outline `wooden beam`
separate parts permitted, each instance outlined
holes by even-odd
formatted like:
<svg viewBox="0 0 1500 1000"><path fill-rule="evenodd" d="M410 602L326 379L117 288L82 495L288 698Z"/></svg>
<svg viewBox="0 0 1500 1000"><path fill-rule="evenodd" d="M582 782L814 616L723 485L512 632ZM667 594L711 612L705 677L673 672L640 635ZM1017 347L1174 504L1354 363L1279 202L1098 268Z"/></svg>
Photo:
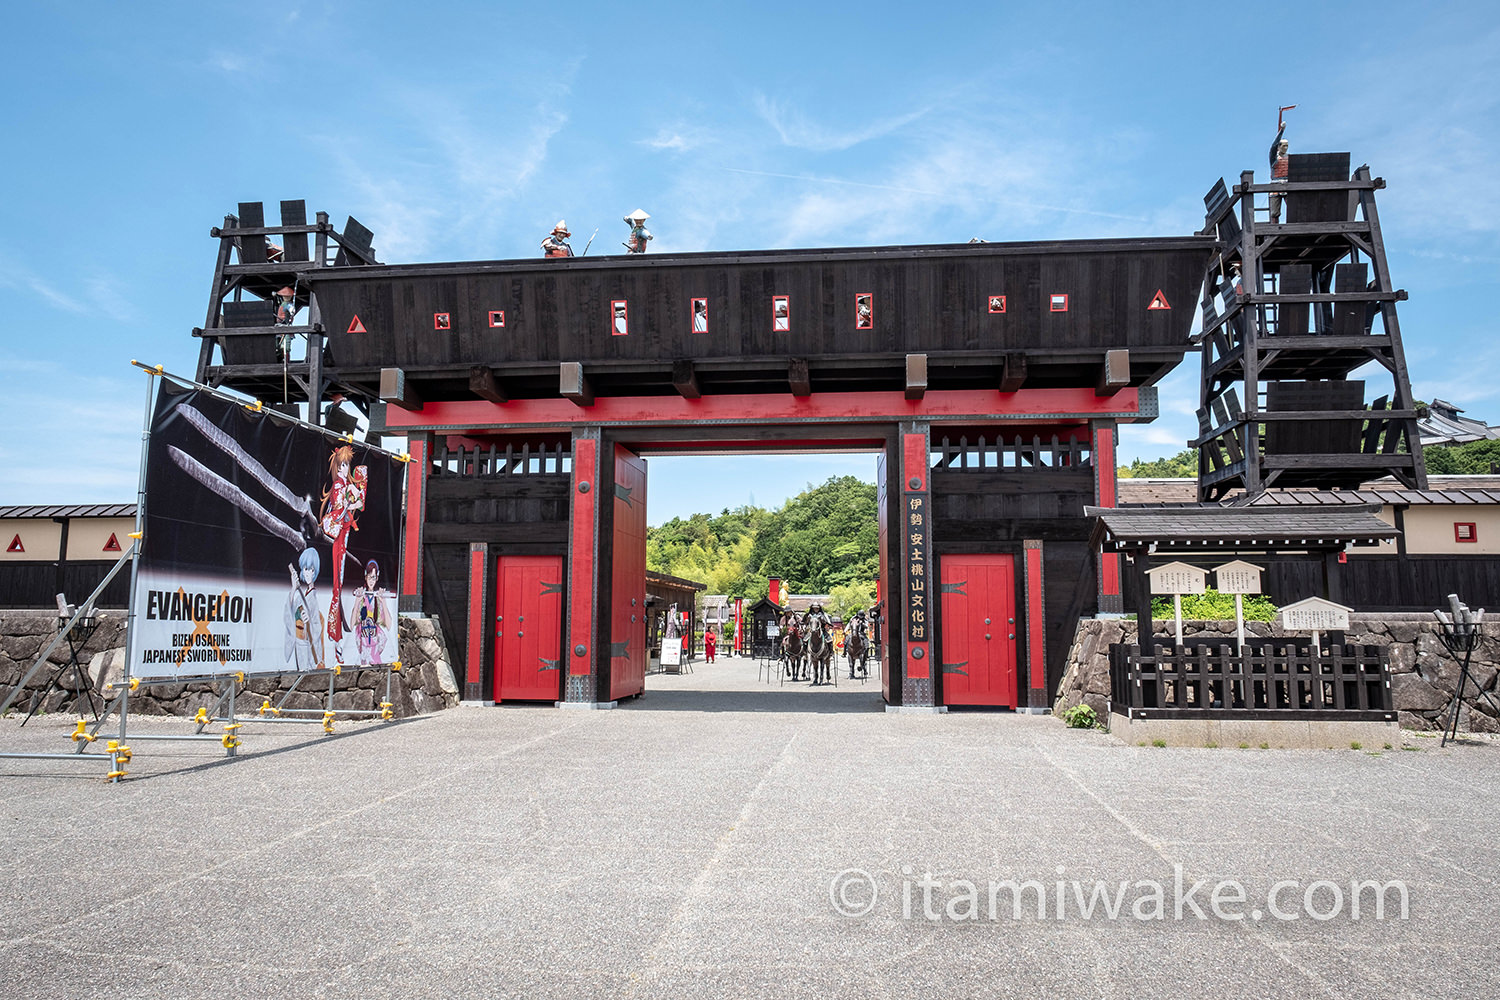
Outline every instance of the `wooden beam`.
<svg viewBox="0 0 1500 1000"><path fill-rule="evenodd" d="M593 389L583 372L583 365L578 362L561 362L560 367L560 382L559 391L561 396L582 407L593 406L595 399Z"/></svg>
<svg viewBox="0 0 1500 1000"><path fill-rule="evenodd" d="M810 381L809 365L806 359L792 359L788 366L788 377L792 394L797 397L802 398L810 396L812 392Z"/></svg>
<svg viewBox="0 0 1500 1000"><path fill-rule="evenodd" d="M905 398L909 400L919 400L923 398L928 384L928 359L926 354L907 354L905 360L906 369L905 380Z"/></svg>
<svg viewBox="0 0 1500 1000"><path fill-rule="evenodd" d="M498 383L493 370L486 366L475 366L469 370L469 390L481 398L497 404L507 403L508 398Z"/></svg>
<svg viewBox="0 0 1500 1000"><path fill-rule="evenodd" d="M1027 359L1025 354L1019 353L1005 354L999 389L1000 392L1012 392L1019 391L1023 386L1027 378Z"/></svg>
<svg viewBox="0 0 1500 1000"><path fill-rule="evenodd" d="M677 392L685 399L700 399L702 394L696 378L696 374L693 361L684 359L673 361L672 383Z"/></svg>
<svg viewBox="0 0 1500 1000"><path fill-rule="evenodd" d="M421 410L424 401L410 383L404 370L399 368L382 368L380 372L379 398L383 401L411 411Z"/></svg>
<svg viewBox="0 0 1500 1000"><path fill-rule="evenodd" d="M1107 350L1095 390L1095 396L1105 397L1113 396L1121 389L1128 387L1130 380L1130 361L1128 349Z"/></svg>

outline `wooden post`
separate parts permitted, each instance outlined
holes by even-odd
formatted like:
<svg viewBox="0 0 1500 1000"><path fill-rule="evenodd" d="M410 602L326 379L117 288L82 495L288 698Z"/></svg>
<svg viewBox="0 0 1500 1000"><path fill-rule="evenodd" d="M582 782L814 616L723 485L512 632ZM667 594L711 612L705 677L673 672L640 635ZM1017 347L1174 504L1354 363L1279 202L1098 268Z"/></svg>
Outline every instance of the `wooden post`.
<svg viewBox="0 0 1500 1000"><path fill-rule="evenodd" d="M423 540L426 511L425 505L426 487L432 449L432 435L428 433L415 433L408 436L408 448L411 460L407 465L407 480L404 539L400 593L397 608L403 612L421 613L423 609L422 600Z"/></svg>

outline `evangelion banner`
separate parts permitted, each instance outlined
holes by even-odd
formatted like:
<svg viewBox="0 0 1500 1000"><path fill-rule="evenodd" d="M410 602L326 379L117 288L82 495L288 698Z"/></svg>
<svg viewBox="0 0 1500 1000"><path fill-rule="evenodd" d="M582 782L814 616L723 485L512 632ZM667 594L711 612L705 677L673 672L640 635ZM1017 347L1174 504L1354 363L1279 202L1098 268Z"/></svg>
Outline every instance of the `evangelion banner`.
<svg viewBox="0 0 1500 1000"><path fill-rule="evenodd" d="M385 664L398 659L393 581L397 579L403 476L401 462L388 453L332 436L268 410L256 412L218 394L163 382L155 406L147 461L144 535L133 599L132 675L147 678L333 669L336 665Z"/></svg>

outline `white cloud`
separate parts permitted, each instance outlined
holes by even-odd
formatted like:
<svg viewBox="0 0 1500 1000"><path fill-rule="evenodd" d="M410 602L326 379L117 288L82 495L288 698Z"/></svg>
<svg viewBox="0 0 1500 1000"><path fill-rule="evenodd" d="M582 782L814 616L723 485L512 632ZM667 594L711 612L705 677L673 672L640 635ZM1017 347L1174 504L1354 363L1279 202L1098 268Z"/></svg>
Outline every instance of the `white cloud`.
<svg viewBox="0 0 1500 1000"><path fill-rule="evenodd" d="M752 99L752 106L757 115L777 132L784 145L819 152L842 151L874 139L888 135L923 117L925 109L880 119L860 127L846 130L831 128L813 122L799 109L756 93Z"/></svg>

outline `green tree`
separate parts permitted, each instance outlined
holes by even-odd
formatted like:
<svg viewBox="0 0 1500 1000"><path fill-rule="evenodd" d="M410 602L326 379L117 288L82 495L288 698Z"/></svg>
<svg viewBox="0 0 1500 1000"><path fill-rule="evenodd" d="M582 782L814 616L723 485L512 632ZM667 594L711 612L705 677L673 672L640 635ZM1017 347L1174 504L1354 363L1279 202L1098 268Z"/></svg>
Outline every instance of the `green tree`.
<svg viewBox="0 0 1500 1000"><path fill-rule="evenodd" d="M1198 461L1197 452L1192 449L1187 449L1172 457L1150 460L1136 459L1127 465L1119 467L1118 474L1120 478L1196 478L1198 471Z"/></svg>
<svg viewBox="0 0 1500 1000"><path fill-rule="evenodd" d="M1493 467L1500 466L1500 440L1480 440L1453 446L1431 446L1423 448L1427 471L1431 474L1490 474Z"/></svg>

